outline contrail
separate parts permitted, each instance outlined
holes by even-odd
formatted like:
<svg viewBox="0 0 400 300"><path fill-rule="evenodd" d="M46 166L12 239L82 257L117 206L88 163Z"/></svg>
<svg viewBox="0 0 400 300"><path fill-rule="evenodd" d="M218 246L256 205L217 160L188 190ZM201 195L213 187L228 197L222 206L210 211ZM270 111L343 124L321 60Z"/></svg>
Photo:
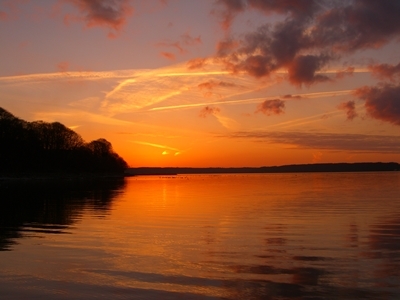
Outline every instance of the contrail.
<svg viewBox="0 0 400 300"><path fill-rule="evenodd" d="M258 102L271 99L282 98L281 96L271 96L267 97L262 97L246 99L237 100L223 101L207 102L188 104L176 105L156 107L149 109L149 111L155 111L175 109L181 109L195 107L199 107L207 105L233 105L247 103L258 103ZM298 96L306 98L330 97L331 97L351 94L352 90L343 90L341 91L333 91L325 92L311 93L297 94L291 95L294 97Z"/></svg>

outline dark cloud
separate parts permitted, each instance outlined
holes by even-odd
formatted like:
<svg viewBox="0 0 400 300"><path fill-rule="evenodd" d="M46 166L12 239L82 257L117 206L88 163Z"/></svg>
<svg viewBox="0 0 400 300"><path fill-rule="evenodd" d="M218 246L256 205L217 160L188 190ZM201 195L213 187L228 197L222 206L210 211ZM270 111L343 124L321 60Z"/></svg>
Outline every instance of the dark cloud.
<svg viewBox="0 0 400 300"><path fill-rule="evenodd" d="M339 104L338 108L345 111L347 115L347 119L349 120L353 120L354 118L358 116L358 115L355 108L355 102L353 101L346 101L348 102L344 102L340 104Z"/></svg>
<svg viewBox="0 0 400 300"><path fill-rule="evenodd" d="M326 150L342 150L360 152L380 153L384 152L389 153L400 153L400 136L369 135L357 134L316 133L296 132L274 132L257 131L253 132L235 132L228 137L235 138L253 139L256 141L261 142L283 144L291 145L300 148Z"/></svg>
<svg viewBox="0 0 400 300"><path fill-rule="evenodd" d="M88 28L93 27L106 27L115 31L109 33L109 37L114 37L116 32L120 31L125 24L128 17L134 12L129 0L66 0L79 9L80 15L78 19L82 18ZM65 20L73 19L77 20L76 16L66 15Z"/></svg>
<svg viewBox="0 0 400 300"><path fill-rule="evenodd" d="M288 64L288 68L289 80L292 84L299 86L303 84L308 85L318 82L329 81L329 77L316 73L324 63L330 59L324 56L320 57L311 55L300 55L295 58Z"/></svg>
<svg viewBox="0 0 400 300"><path fill-rule="evenodd" d="M331 62L356 51L380 47L400 36L400 1L384 0L380 1L372 0L339 1L329 0L244 0L242 1L219 1L226 9L226 16L232 17L248 9L255 9L267 14L275 13L287 16L283 21L273 26L268 24L261 26L255 31L247 34L241 38L229 37L220 43L217 54L220 60L226 64L227 69L233 72L245 72L255 77L265 77L280 69L287 69L289 81L296 86L307 85L328 80L328 76L320 74ZM349 75L355 70L350 67L344 71L338 73L336 78L341 78L345 75Z"/></svg>
<svg viewBox="0 0 400 300"><path fill-rule="evenodd" d="M277 12L275 13L284 14L289 13L299 15L303 14L305 15L313 13L318 7L318 1L312 0L248 0L249 6L253 8L258 9L266 13Z"/></svg>
<svg viewBox="0 0 400 300"><path fill-rule="evenodd" d="M310 34L311 39L313 44L318 47L322 47L331 46L335 51L342 52L350 52L361 49L372 48L376 48L385 44L392 38L399 35L400 31L400 19L398 18L400 11L400 1L384 0L380 1L370 0L355 0L351 1L336 2L336 6L322 12L318 17Z"/></svg>
<svg viewBox="0 0 400 300"><path fill-rule="evenodd" d="M384 84L374 87L369 87L367 86L357 89L354 93L355 96L365 101L365 107L367 112L369 116L376 119L391 123L396 125L400 125L400 85Z"/></svg>
<svg viewBox="0 0 400 300"><path fill-rule="evenodd" d="M268 116L272 115L276 115L283 114L284 112L285 106L285 102L279 99L276 99L272 100L266 100L262 103L258 105L256 112L261 112Z"/></svg>
<svg viewBox="0 0 400 300"><path fill-rule="evenodd" d="M219 113L220 111L221 110L217 107L213 107L207 106L200 111L199 116L203 118L205 118L209 115L214 115Z"/></svg>
<svg viewBox="0 0 400 300"><path fill-rule="evenodd" d="M398 76L400 77L400 62L396 65L382 64L378 64L369 66L369 68L373 75L377 76L378 78L385 79L389 79L394 82L395 77Z"/></svg>

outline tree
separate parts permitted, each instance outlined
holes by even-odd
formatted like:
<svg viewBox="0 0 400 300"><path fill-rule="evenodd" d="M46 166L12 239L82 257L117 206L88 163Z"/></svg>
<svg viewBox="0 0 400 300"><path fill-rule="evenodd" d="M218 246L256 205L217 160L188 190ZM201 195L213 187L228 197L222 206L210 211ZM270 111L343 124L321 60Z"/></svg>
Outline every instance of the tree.
<svg viewBox="0 0 400 300"><path fill-rule="evenodd" d="M77 172L121 172L128 167L127 163L116 153L113 151L111 143L102 138L93 141L87 144L80 135L58 122L49 123L41 121L27 122L17 118L7 111L0 107L0 172Z"/></svg>

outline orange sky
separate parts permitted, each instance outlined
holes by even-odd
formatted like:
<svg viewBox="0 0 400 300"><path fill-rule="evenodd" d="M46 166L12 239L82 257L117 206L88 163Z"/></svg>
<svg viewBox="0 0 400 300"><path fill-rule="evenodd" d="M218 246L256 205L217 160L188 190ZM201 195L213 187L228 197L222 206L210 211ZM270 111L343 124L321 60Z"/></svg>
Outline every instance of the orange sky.
<svg viewBox="0 0 400 300"><path fill-rule="evenodd" d="M400 5L398 1L323 1L221 0L217 1L177 0L104 0L100 1L72 0L57 1L37 0L4 1L0 2L0 106L24 120L58 121L75 130L87 141L102 137L110 141L116 151L132 166L261 166L321 162L400 161L400 54L399 50L400 22Z"/></svg>

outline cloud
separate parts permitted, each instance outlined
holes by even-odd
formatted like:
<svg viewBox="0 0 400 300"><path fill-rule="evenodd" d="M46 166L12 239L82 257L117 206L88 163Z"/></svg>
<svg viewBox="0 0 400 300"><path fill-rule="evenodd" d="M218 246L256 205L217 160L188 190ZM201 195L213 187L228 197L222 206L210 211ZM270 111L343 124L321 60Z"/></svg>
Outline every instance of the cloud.
<svg viewBox="0 0 400 300"><path fill-rule="evenodd" d="M205 118L209 115L215 115L219 113L220 111L221 110L217 107L212 107L206 106L200 111L199 116L203 118Z"/></svg>
<svg viewBox="0 0 400 300"><path fill-rule="evenodd" d="M284 144L302 149L336 150L340 150L375 153L400 153L400 136L399 136L352 134L328 133L287 132L254 131L250 132L243 131L241 132L236 132L229 135L230 138L251 139L260 142L280 144Z"/></svg>
<svg viewBox="0 0 400 300"><path fill-rule="evenodd" d="M196 59L192 59L187 62L187 67L189 70L200 69L206 66L208 61L208 58L194 58Z"/></svg>
<svg viewBox="0 0 400 300"><path fill-rule="evenodd" d="M221 110L217 107L213 107L207 106L200 111L199 116L200 117L205 118L210 115L215 117L220 124L224 127L231 130L237 130L240 126L240 124L235 120L221 114Z"/></svg>
<svg viewBox="0 0 400 300"><path fill-rule="evenodd" d="M236 88L240 87L239 85L234 83L225 81L221 81L209 80L210 81L203 82L199 84L198 83L198 88L203 91L203 90L207 91L202 95L205 97L210 97L214 95L219 96L217 97L222 97L220 93L215 93L212 91L217 90L223 92L223 91L228 92L227 90L231 90L232 88Z"/></svg>
<svg viewBox="0 0 400 300"><path fill-rule="evenodd" d="M338 79L342 79L346 76L352 76L353 74L356 70L354 67L349 67L343 70L340 70L336 72L336 78Z"/></svg>
<svg viewBox="0 0 400 300"><path fill-rule="evenodd" d="M223 57L227 55L231 52L237 50L240 45L240 41L232 39L233 38L228 38L224 40L218 42L217 45L216 50L217 48L217 53L218 57Z"/></svg>
<svg viewBox="0 0 400 300"><path fill-rule="evenodd" d="M184 104L164 106L155 107L150 109L150 111L158 111L176 109L183 109L196 107L200 107L211 104L214 105L218 104L219 105L238 105L252 103L258 103L262 100L266 100L266 97L258 98L248 98L236 100L228 100L208 102L204 102ZM340 90L336 91L321 92L311 93L305 93L292 96L287 94L281 98L290 98L299 99L304 98L309 99L331 97L338 97L342 96L349 95L353 92L350 90ZM270 100L274 99L279 96L272 96ZM314 119L314 116L310 117Z"/></svg>
<svg viewBox="0 0 400 300"><path fill-rule="evenodd" d="M18 18L20 13L20 6L26 4L29 0L4 0L0 2L0 21L5 21L14 20Z"/></svg>
<svg viewBox="0 0 400 300"><path fill-rule="evenodd" d="M201 83L198 86L199 89L202 90L204 89L211 90L217 87L221 87L228 88L237 87L237 84L229 82L221 81L217 81L209 80L209 81Z"/></svg>
<svg viewBox="0 0 400 300"><path fill-rule="evenodd" d="M329 76L320 74L332 62L360 50L379 48L400 36L400 1L380 1L366 0L344 1L318 0L281 0L243 0L241 1L218 1L218 5L225 7L225 12L220 15L222 22L230 25L237 14L250 10L257 10L266 14L278 14L284 16L284 20L273 25L267 23L241 37L228 36L218 45L217 58L224 63L228 70L234 73L244 72L256 78L265 77L283 69L288 72L288 81L295 86L308 85L329 80ZM343 75L352 73L351 66L344 72L338 73L335 79L341 79Z"/></svg>
<svg viewBox="0 0 400 300"><path fill-rule="evenodd" d="M200 35L197 37L193 37L191 36L187 33L186 33L181 36L182 43L187 46L194 46L202 44L202 40Z"/></svg>
<svg viewBox="0 0 400 300"><path fill-rule="evenodd" d="M303 84L310 85L317 82L322 82L331 80L326 75L316 74L316 73L330 58L325 56L303 55L299 55L290 62L287 67L288 68L289 80L292 84L299 86Z"/></svg>
<svg viewBox="0 0 400 300"><path fill-rule="evenodd" d="M233 20L238 13L242 12L245 8L245 1L241 0L217 0L216 3L224 7L224 9L220 10L213 11L213 14L218 15L221 20L220 24L223 30L229 30L233 21Z"/></svg>
<svg viewBox="0 0 400 300"><path fill-rule="evenodd" d="M112 79L122 79L131 78L142 74L148 72L147 70L115 70L113 71L70 71L67 73L63 72L49 73L43 73L23 75L9 76L4 76L0 77L0 83L22 84L25 83L43 83L44 81L48 81L77 80L87 80L92 81Z"/></svg>
<svg viewBox="0 0 400 300"><path fill-rule="evenodd" d="M299 95L295 95L287 94L281 97L284 99L299 99L303 98L303 97Z"/></svg>
<svg viewBox="0 0 400 300"><path fill-rule="evenodd" d="M73 122L80 121L96 123L105 125L126 126L139 125L136 123L122 120L105 116L98 114L77 110L66 110L62 111L42 112L34 112L34 118L40 120L44 120L50 122L59 121L68 123Z"/></svg>
<svg viewBox="0 0 400 300"><path fill-rule="evenodd" d="M165 40L156 44L157 47L170 48L172 48L176 50L179 54L184 54L188 52L187 48L192 46L196 46L202 44L201 36L195 37L190 36L188 33L184 33L186 34L181 35L179 41L174 41L174 42L167 40Z"/></svg>
<svg viewBox="0 0 400 300"><path fill-rule="evenodd" d="M130 0L66 0L79 10L79 15L73 15L69 14L65 15L64 20L67 24L71 21L83 21L87 28L98 27L104 27L110 29L108 37L115 37L115 34L119 32L124 26L128 17L132 15L133 11L133 8L130 4Z"/></svg>
<svg viewBox="0 0 400 300"><path fill-rule="evenodd" d="M369 66L369 70L373 73L372 74L382 79L389 79L394 82L395 76L399 76L400 79L400 63L396 64L398 65L381 64L377 64Z"/></svg>
<svg viewBox="0 0 400 300"><path fill-rule="evenodd" d="M315 10L316 10L318 6L318 2L315 0L248 0L249 5L253 8L258 9L266 13L270 13L274 12L282 14L288 13L298 15L305 15L309 14Z"/></svg>
<svg viewBox="0 0 400 300"><path fill-rule="evenodd" d="M279 99L275 99L271 100L266 100L262 103L258 105L256 112L261 112L266 115L268 116L273 115L277 115L282 114L284 113L285 105L285 101L283 101Z"/></svg>
<svg viewBox="0 0 400 300"><path fill-rule="evenodd" d="M174 54L170 52L160 52L161 56L162 56L170 60L175 60L176 58L175 54Z"/></svg>
<svg viewBox="0 0 400 300"><path fill-rule="evenodd" d="M238 130L238 129L240 126L240 124L235 120L226 116L223 116L223 115L219 113L214 115L217 119L220 124L227 129L232 130Z"/></svg>
<svg viewBox="0 0 400 300"><path fill-rule="evenodd" d="M61 63L57 64L57 70L60 72L64 73L68 71L69 67L69 62L65 61L62 61L64 62L59 62Z"/></svg>
<svg viewBox="0 0 400 300"><path fill-rule="evenodd" d="M8 14L6 12L2 11L0 11L0 20L3 21L7 20L8 18Z"/></svg>
<svg viewBox="0 0 400 300"><path fill-rule="evenodd" d="M347 115L347 119L349 120L353 120L354 118L358 116L358 115L355 108L355 102L353 101L346 101L348 102L344 102L340 104L339 103L338 109L343 110L345 111Z"/></svg>
<svg viewBox="0 0 400 300"><path fill-rule="evenodd" d="M373 87L364 86L355 90L353 94L357 97L365 101L365 107L368 115L375 119L381 120L387 122L397 125L400 125L400 85L386 84L380 84L379 86Z"/></svg>

